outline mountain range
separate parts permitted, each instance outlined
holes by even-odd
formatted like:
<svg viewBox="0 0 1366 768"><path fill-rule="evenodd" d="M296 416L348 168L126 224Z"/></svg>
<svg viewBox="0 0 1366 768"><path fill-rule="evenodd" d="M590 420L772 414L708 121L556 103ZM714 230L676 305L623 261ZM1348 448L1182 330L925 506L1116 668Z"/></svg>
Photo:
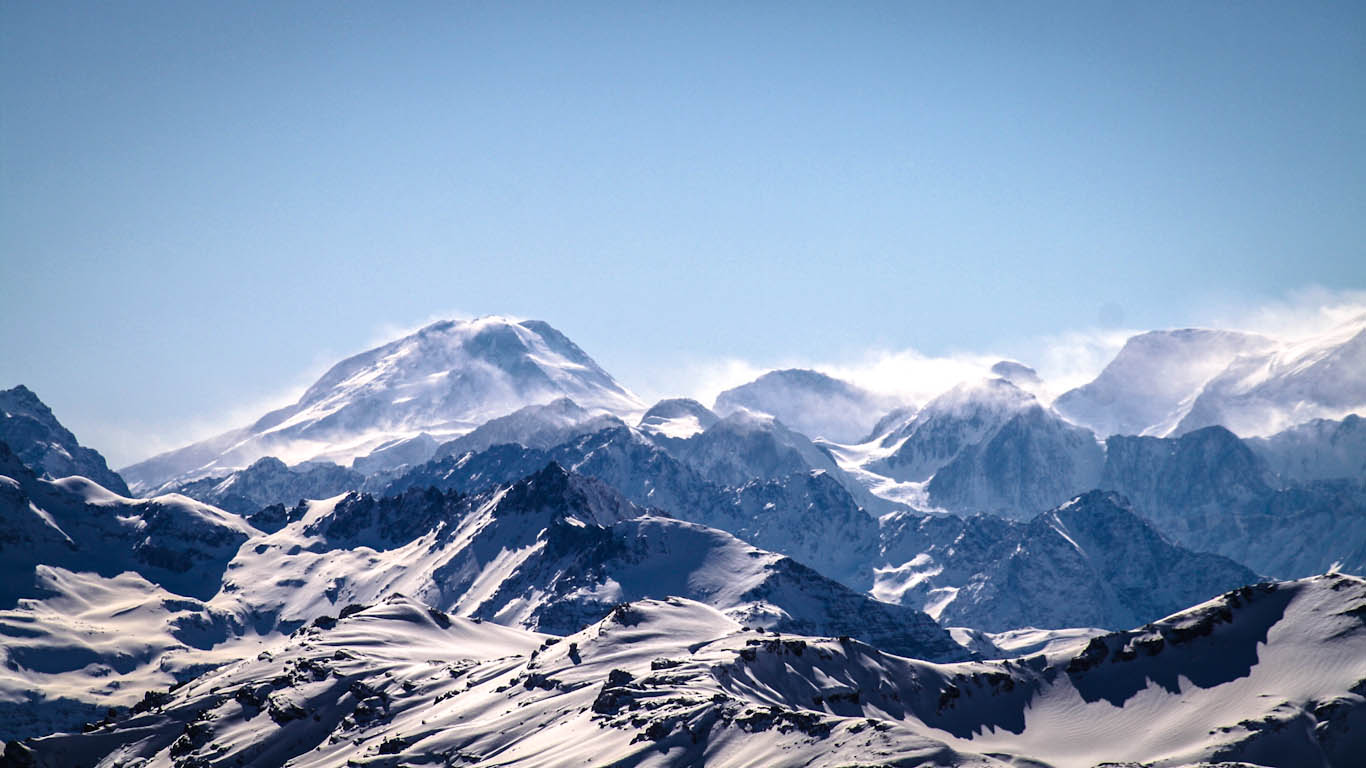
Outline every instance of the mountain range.
<svg viewBox="0 0 1366 768"><path fill-rule="evenodd" d="M710 406L684 397L645 403L546 323L495 317L441 322L338 363L293 403L238 429L114 472L24 386L0 393L0 723L4 765L396 764L438 755L445 764L562 764L583 758L628 764L844 764L848 762L1087 765L1109 761L1270 760L1273 765L1339 765L1366 745L1366 668L1361 668L1366 562L1365 318L1313 338L1288 340L1228 331L1158 331L1134 336L1094 380L1047 402L1038 373L1015 360L915 404L813 371L782 369L721 393ZM1096 747L1155 718L1170 736ZM1189 723L1178 716L1184 701L1208 709Z"/></svg>

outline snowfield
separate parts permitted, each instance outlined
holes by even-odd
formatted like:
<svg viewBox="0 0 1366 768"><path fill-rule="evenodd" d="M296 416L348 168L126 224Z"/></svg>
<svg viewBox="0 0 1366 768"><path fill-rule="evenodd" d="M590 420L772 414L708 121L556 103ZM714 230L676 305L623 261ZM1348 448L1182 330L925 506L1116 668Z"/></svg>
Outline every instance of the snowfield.
<svg viewBox="0 0 1366 768"><path fill-rule="evenodd" d="M6 758L41 766L346 765L654 766L1043 765L1070 768L1126 761L1164 767L1222 760L1282 767L1350 765L1366 751L1366 582L1352 576L1330 575L1242 588L1143 628L1103 635L1045 652L1002 660L937 664L888 654L857 641L757 632L702 604L678 598L627 603L579 632L558 638L447 615L398 595L316 622L249 659L225 665L167 693L149 695L136 712L98 724L82 735L58 735L7 746Z"/></svg>

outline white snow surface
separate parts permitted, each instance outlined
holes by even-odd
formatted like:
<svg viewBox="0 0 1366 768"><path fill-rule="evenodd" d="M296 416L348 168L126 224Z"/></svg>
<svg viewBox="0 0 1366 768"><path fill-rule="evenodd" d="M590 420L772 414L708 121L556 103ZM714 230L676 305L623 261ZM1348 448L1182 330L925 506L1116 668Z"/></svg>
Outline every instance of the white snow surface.
<svg viewBox="0 0 1366 768"><path fill-rule="evenodd" d="M741 409L772 416L812 439L823 438L839 442L856 442L866 436L882 416L892 409L905 404L896 399L870 392L848 382L811 370L789 369L768 372L752 382L725 391L717 396L712 409L720 416L727 416Z"/></svg>
<svg viewBox="0 0 1366 768"><path fill-rule="evenodd" d="M1328 332L1309 338L1282 343L1262 354L1240 356L1204 385L1200 392L1167 422L1176 421L1164 434L1177 435L1218 423L1243 437L1270 435L1314 419L1340 419L1348 415L1366 413L1366 316Z"/></svg>
<svg viewBox="0 0 1366 768"><path fill-rule="evenodd" d="M466 321L444 321L429 325L411 335L341 361L314 383L295 404L262 416L252 425L141 462L120 471L135 491L241 469L262 456L272 455L291 465L317 458L345 465L382 447L426 433L437 440L458 437L489 420L527 406L569 397L580 406L633 418L645 409L641 401L613 379L568 338L543 322L492 316Z"/></svg>
<svg viewBox="0 0 1366 768"><path fill-rule="evenodd" d="M1149 332L1131 337L1115 358L1093 381L1058 397L1053 406L1066 417L1093 430L1103 437L1113 434L1178 435L1217 423L1244 437L1269 435L1316 418L1339 419L1348 414L1366 412L1366 317L1356 317L1331 330L1305 338L1281 339L1233 331L1190 329Z"/></svg>
<svg viewBox="0 0 1366 768"><path fill-rule="evenodd" d="M23 748L40 765L171 766L183 763L319 766L428 764L524 766L619 765L653 766L1028 765L1079 768L1124 761L1166 768L1217 760L1289 768L1354 765L1366 746L1366 581L1333 574L1300 581L1243 588L1145 627L1003 660L936 664L886 654L856 641L751 632L708 606L678 598L634 602L562 640L443 614L399 595L338 621L334 628L308 628L255 655L212 671L175 690L150 709L85 733L36 739Z"/></svg>

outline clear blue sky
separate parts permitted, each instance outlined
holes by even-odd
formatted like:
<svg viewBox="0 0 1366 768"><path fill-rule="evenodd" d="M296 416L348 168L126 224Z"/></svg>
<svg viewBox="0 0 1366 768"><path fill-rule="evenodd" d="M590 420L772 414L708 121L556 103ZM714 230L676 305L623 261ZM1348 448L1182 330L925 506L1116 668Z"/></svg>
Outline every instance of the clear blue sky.
<svg viewBox="0 0 1366 768"><path fill-rule="evenodd" d="M0 3L0 387L30 384L83 439L124 464L238 408L302 383L300 377L375 340L384 327L413 325L444 311L541 317L565 331L629 386L650 390L698 359L838 359L872 346L928 352L1017 348L1033 337L1095 326L1160 327L1201 322L1210 308L1255 304L1304 286L1366 289L1366 4L1358 3L365 3Z"/></svg>

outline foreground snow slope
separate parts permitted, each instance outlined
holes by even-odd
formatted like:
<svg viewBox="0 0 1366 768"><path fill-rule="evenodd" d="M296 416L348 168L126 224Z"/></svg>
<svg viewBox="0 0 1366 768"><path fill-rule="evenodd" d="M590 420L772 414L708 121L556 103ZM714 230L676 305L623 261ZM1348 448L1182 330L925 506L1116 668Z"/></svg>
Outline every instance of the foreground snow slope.
<svg viewBox="0 0 1366 768"><path fill-rule="evenodd" d="M259 533L236 516L177 495L135 500L119 496L81 476L52 481L39 479L0 441L0 736L49 731L88 718L96 708L132 704L142 690L196 674L214 659L201 652L227 639L233 618L210 609L205 602L219 590L222 574L240 545Z"/></svg>
<svg viewBox="0 0 1366 768"><path fill-rule="evenodd" d="M73 525L73 512L54 515L25 503L1 506L7 537L26 535L25 514L41 523L40 513L88 536L52 551L35 538L17 552L4 540L5 589L15 593L0 609L0 738L34 735L74 727L107 707L131 706L149 689L187 678L353 604L400 592L456 614L565 635L598 620L620 601L676 595L701 601L744 623L789 632L851 635L891 650L933 659L959 659L969 654L929 617L913 608L879 603L779 554L760 550L716 529L645 514L607 487L551 465L519 482L469 495L422 490L380 500L355 494L301 504L291 510L276 506L250 516L256 530L232 515L186 502L167 511L160 500L104 500L109 509L73 508L90 520ZM224 534L193 516L211 512L229 522L223 547L198 560L188 558L204 540L180 532ZM146 567L142 551L183 554L185 572ZM108 517L116 533L126 526L134 536L126 543L95 524ZM137 516L145 509L157 511L158 517ZM7 476L0 491L14 490Z"/></svg>
<svg viewBox="0 0 1366 768"><path fill-rule="evenodd" d="M314 383L296 403L265 415L251 425L124 468L123 474L135 491L159 486L171 479L186 480L226 474L269 454L289 464L324 458L345 465L399 439L453 437L524 406L569 397L580 406L631 415L645 407L570 340L546 323L493 316L467 321L443 321L428 326L408 336L341 361Z"/></svg>
<svg viewBox="0 0 1366 768"><path fill-rule="evenodd" d="M39 565L34 582L45 595L41 599L25 598L15 607L0 611L0 739L67 730L103 715L109 708L133 706L148 690L160 689L257 652L264 639L247 633L235 617L200 600L172 593L131 571L107 578L96 573Z"/></svg>
<svg viewBox="0 0 1366 768"><path fill-rule="evenodd" d="M59 735L6 747L6 759L33 765L231 766L244 764L345 765L655 766L1026 765L1086 768L1114 760L1164 767L1207 761L1235 761L1287 768L1355 765L1366 745L1366 581L1336 575L1243 588L1143 628L1104 635L1044 653L1000 661L935 664L889 655L858 642L747 631L711 608L685 600L644 601L620 607L598 623L560 640L444 615L402 596L351 610L331 628L308 628L259 656L224 667L82 735Z"/></svg>
<svg viewBox="0 0 1366 768"><path fill-rule="evenodd" d="M242 543L258 532L237 516L181 496L171 495L142 500L122 497L81 476L52 481L39 479L0 441L0 609L14 607L20 599L39 597L48 592L38 581L40 568L55 567L98 573L110 577L131 571L177 595L207 599L217 592L223 569Z"/></svg>

